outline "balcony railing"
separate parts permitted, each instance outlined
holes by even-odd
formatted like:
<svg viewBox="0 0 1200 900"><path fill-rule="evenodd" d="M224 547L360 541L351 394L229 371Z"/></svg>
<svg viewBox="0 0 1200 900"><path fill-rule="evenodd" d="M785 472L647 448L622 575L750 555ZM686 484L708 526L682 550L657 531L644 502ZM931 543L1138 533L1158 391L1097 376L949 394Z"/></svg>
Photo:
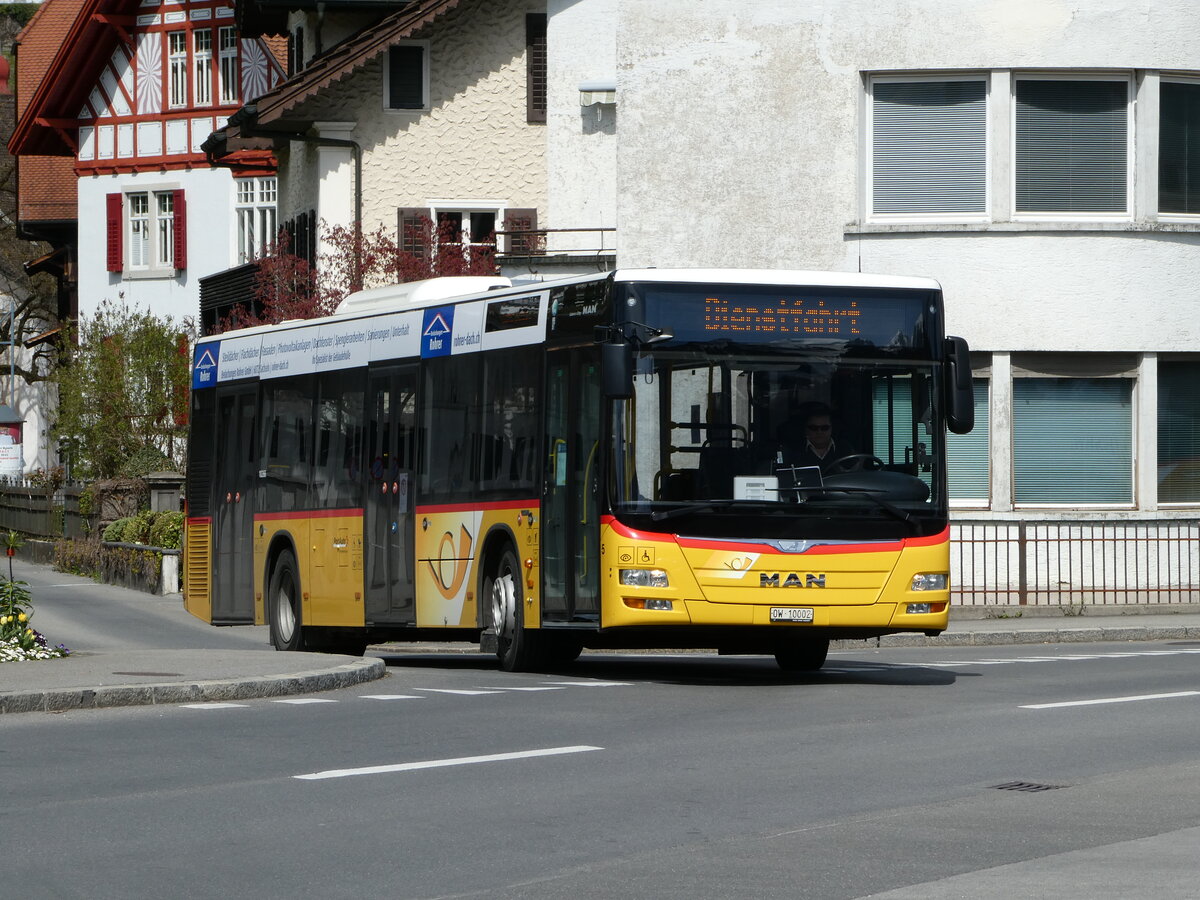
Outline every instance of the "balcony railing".
<svg viewBox="0 0 1200 900"><path fill-rule="evenodd" d="M553 260L576 261L592 258L609 262L615 255L615 228L607 227L591 228L574 228L497 231L497 262L510 263L527 260L549 261Z"/></svg>

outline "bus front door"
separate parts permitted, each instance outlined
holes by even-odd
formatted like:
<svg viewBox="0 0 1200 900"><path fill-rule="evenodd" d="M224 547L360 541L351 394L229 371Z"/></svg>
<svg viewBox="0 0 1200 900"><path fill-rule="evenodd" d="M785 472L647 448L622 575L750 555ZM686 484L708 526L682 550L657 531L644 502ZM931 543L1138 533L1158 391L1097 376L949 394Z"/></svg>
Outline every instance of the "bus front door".
<svg viewBox="0 0 1200 900"><path fill-rule="evenodd" d="M542 509L542 621L548 623L599 623L599 593L599 489L601 474L598 469L602 401L600 388L598 351L574 349L551 352L547 373L547 441L548 457Z"/></svg>
<svg viewBox="0 0 1200 900"><path fill-rule="evenodd" d="M415 393L417 374L415 366L395 366L371 371L369 388L368 487L364 525L367 548L365 567L366 620L368 624L414 624L416 620L412 562L414 551L412 504L416 418Z"/></svg>
<svg viewBox="0 0 1200 900"><path fill-rule="evenodd" d="M255 434L255 415L258 386L219 389L217 401L217 464L214 469L212 506L214 529L213 535L215 564L212 604L212 620L214 624L252 623L254 619L253 554L253 491L257 478L257 438Z"/></svg>

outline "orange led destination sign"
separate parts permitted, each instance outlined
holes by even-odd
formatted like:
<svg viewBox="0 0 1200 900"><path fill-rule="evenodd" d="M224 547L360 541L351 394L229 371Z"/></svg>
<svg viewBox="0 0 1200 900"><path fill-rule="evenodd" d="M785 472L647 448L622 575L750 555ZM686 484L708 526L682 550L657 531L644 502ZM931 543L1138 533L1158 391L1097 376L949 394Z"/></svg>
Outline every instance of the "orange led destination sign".
<svg viewBox="0 0 1200 900"><path fill-rule="evenodd" d="M866 311L860 301L849 299L783 298L779 299L755 298L749 302L740 299L730 300L714 297L706 297L704 307L704 331L712 332L819 337L825 336L851 339L861 336L864 331Z"/></svg>

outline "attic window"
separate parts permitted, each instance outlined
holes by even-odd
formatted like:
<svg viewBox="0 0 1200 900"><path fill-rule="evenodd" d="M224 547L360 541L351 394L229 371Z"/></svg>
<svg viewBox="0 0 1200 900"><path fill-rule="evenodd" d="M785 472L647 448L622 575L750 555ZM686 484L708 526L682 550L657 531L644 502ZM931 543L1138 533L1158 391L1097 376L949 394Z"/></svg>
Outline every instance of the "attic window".
<svg viewBox="0 0 1200 900"><path fill-rule="evenodd" d="M389 48L387 70L385 74L385 108L392 110L425 110L428 106L428 59L427 46L422 43L407 43L395 45Z"/></svg>

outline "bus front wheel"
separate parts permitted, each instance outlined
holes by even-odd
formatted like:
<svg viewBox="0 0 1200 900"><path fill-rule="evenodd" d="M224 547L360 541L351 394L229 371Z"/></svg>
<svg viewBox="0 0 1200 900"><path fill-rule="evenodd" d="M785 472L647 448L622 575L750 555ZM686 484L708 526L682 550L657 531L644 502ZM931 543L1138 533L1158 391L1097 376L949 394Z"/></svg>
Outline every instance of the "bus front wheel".
<svg viewBox="0 0 1200 900"><path fill-rule="evenodd" d="M484 587L485 596L490 598L493 629L497 639L497 655L502 669L506 671L520 671L529 667L532 662L532 635L527 632L524 626L524 613L521 601L521 574L518 560L511 548L506 548L501 555L494 570L487 577Z"/></svg>
<svg viewBox="0 0 1200 900"><path fill-rule="evenodd" d="M775 659L782 670L789 672L804 672L820 670L826 660L830 643L828 639L807 638L776 648Z"/></svg>
<svg viewBox="0 0 1200 900"><path fill-rule="evenodd" d="M283 551L277 560L270 579L268 619L271 643L279 651L297 651L305 649L301 625L301 597L299 586L298 568L292 551Z"/></svg>

